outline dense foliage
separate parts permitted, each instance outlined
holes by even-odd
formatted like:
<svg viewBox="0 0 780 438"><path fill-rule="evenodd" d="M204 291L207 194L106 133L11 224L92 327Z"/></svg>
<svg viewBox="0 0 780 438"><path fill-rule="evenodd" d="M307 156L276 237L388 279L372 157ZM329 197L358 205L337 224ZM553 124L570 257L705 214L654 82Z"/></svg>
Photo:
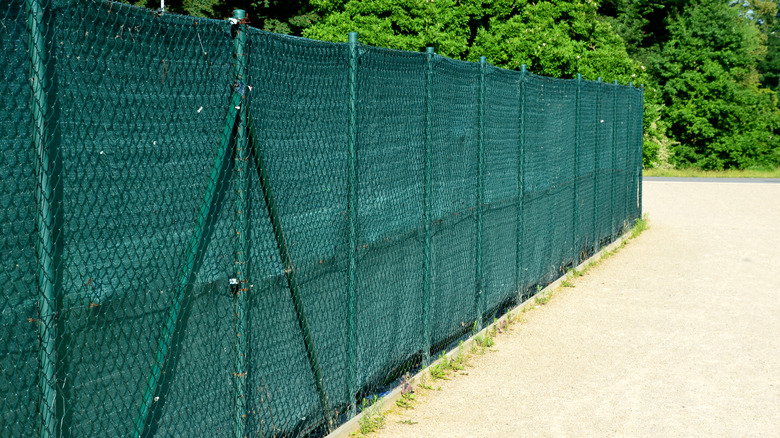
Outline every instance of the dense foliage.
<svg viewBox="0 0 780 438"><path fill-rule="evenodd" d="M780 122L776 91L780 86L780 24L777 0L601 0L444 0L174 0L166 2L168 10L206 17L225 18L235 6L247 10L252 24L266 30L331 41L345 41L349 31L357 31L363 44L415 51L433 45L438 53L452 58L474 61L483 54L491 64L515 70L525 63L532 73L568 79L579 73L590 80L600 76L609 81L646 83L645 134L645 166L658 164L715 169L780 165L780 139L774 134ZM124 0L141 6L156 7L155 0Z"/></svg>
<svg viewBox="0 0 780 438"><path fill-rule="evenodd" d="M344 41L348 31L358 31L362 42L372 45L418 51L430 45L439 53L453 58L475 61L481 56L486 56L490 64L518 70L521 64L527 64L529 71L542 75L571 78L578 72L591 79L601 76L611 79L619 79L624 83L631 81L641 72L640 66L627 55L622 39L609 24L599 18L595 3L591 1L567 0L540 1L536 3L508 0L444 0L430 1L408 0L311 0L324 16L323 20L304 31L304 36L331 41Z"/></svg>
<svg viewBox="0 0 780 438"><path fill-rule="evenodd" d="M778 158L773 152L780 144L773 131L780 122L775 95L770 89L761 89L756 67L766 50L761 46L757 27L738 16L738 11L719 0L703 0L686 10L669 24L669 40L663 47L657 69L662 88L662 95L668 132L678 143L673 147L672 161L679 166L694 166L706 169L741 168L757 165L768 165Z"/></svg>
<svg viewBox="0 0 780 438"><path fill-rule="evenodd" d="M678 167L696 167L717 169L780 165L780 139L774 134L780 120L775 93L770 88L777 87L780 40L772 33L776 26L778 7L776 1L756 0L606 0L599 11L607 16L623 39L631 56L648 66L649 81L646 111L657 113L646 126L645 158L648 163L667 162Z"/></svg>

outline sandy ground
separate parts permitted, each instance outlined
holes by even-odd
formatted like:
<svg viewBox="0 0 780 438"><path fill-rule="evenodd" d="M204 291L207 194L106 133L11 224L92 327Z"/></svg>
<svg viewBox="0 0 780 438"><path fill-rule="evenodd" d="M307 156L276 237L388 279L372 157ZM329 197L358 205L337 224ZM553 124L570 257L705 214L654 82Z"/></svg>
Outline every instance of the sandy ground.
<svg viewBox="0 0 780 438"><path fill-rule="evenodd" d="M644 205L652 227L614 256L574 282L575 288L561 288L549 303L526 313L524 324L515 324L510 332L498 335L495 350L473 360L465 375L432 384L442 390L422 391L413 410L394 409L377 437L601 437L605 436L652 437L780 437L780 184L645 182Z"/></svg>

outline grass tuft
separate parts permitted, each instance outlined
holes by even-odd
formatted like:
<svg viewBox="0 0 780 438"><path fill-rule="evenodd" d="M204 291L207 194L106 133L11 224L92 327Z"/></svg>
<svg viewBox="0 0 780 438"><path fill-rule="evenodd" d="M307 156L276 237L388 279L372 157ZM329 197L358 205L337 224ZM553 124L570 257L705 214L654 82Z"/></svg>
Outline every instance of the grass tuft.
<svg viewBox="0 0 780 438"><path fill-rule="evenodd" d="M366 435L375 432L385 424L386 416L382 409L381 399L376 396L369 402L368 399L364 399L361 406L362 416L359 421L359 434Z"/></svg>

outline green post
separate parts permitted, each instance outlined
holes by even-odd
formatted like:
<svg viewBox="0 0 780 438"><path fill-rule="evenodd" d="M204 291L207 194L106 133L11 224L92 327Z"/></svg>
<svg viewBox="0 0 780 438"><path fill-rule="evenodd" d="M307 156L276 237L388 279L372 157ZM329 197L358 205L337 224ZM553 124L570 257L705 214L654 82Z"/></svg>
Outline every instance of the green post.
<svg viewBox="0 0 780 438"><path fill-rule="evenodd" d="M423 339L422 356L423 367L427 367L430 363L431 337L430 315L432 246L432 229L431 225L432 217L432 161L432 86L434 54L434 47L426 47L426 67L425 78L426 82L425 111L424 169L423 217L425 234L424 239L423 280Z"/></svg>
<svg viewBox="0 0 780 438"><path fill-rule="evenodd" d="M282 262L285 276L287 280L296 315L297 320L302 336L311 371L314 377L322 411L329 431L333 430L334 424L322 373L312 335L309 327L303 302L297 283L296 270L285 239L280 217L271 186L268 172L265 165L255 126L250 112L247 107L247 116L249 132L249 138L262 192L271 224L279 255Z"/></svg>
<svg viewBox="0 0 780 438"><path fill-rule="evenodd" d="M598 76L597 81L597 99L596 106L598 127L595 141L594 154L595 159L594 168L594 190L593 213L593 254L597 253L599 249L600 240L600 227L598 227L598 220L599 216L598 212L599 202L599 183L598 185L600 171L599 167L600 163L599 154L599 150L601 139L601 104L602 78Z"/></svg>
<svg viewBox="0 0 780 438"><path fill-rule="evenodd" d="M630 201L634 196L635 191L628 192L634 187L635 176L634 178L634 171L630 164L633 153L632 145L633 141L634 127L632 123L633 117L633 93L634 91L633 82L629 82L628 97L628 106L626 128L626 149L624 162L622 163L623 179L623 190L626 191L624 198L623 215L624 220L628 219L630 223L634 222L631 219L634 211L630 211ZM631 183L629 186L629 180Z"/></svg>
<svg viewBox="0 0 780 438"><path fill-rule="evenodd" d="M249 229L248 216L248 181L246 169L248 156L247 151L246 122L248 100L247 96L242 96L241 106L235 143L235 153L233 174L235 195L235 236L236 240L234 277L231 281L235 313L234 366L233 377L235 394L234 407L234 438L241 438L245 436L246 414L246 388L247 382L246 349L247 345L246 334L246 308L248 288L248 275L247 271L248 251L247 233ZM234 48L235 78L237 84L245 84L247 79L246 75L247 61L246 45L247 33L246 25L240 21L246 18L246 11L238 9L233 11L233 18L239 22L235 27Z"/></svg>
<svg viewBox="0 0 780 438"><path fill-rule="evenodd" d="M138 437L142 436L163 369L173 338L178 318L202 239L210 209L218 186L218 181L236 122L239 109L243 102L242 97L247 87L236 83L229 105L225 123L218 148L215 155L203 195L196 222L173 295L173 301L169 309L162 335L160 339L139 410L134 425L132 437Z"/></svg>
<svg viewBox="0 0 780 438"><path fill-rule="evenodd" d="M638 167L638 208L637 219L641 219L643 212L643 198L642 194L643 186L643 176L642 172L643 168L643 132L644 110L644 100L645 86L643 83L640 88L641 92L641 97L640 102L642 110L640 116L640 125L639 140L638 144L639 148L639 156L637 165Z"/></svg>
<svg viewBox="0 0 780 438"><path fill-rule="evenodd" d="M476 237L476 261L475 280L476 292L475 303L477 330L481 330L483 326L483 320L485 311L484 294L483 290L484 286L482 259L483 221L483 214L485 199L484 166L485 168L484 147L485 115L486 73L487 67L486 57L482 56L479 59L480 72L479 87L478 118L478 133L477 156L478 171L477 180Z"/></svg>
<svg viewBox="0 0 780 438"><path fill-rule="evenodd" d="M579 209L579 160L581 144L581 99L582 75L578 72L576 80L575 113L575 138L574 159L573 202L574 200L572 235L573 256L574 266L578 266L580 259L580 249L578 239Z"/></svg>
<svg viewBox="0 0 780 438"><path fill-rule="evenodd" d="M617 149L617 105L618 83L617 78L613 83L614 87L613 96L612 132L612 145L611 168L611 188L610 211L610 232L612 236L616 233L615 209L616 183L617 161L616 157Z"/></svg>
<svg viewBox="0 0 780 438"><path fill-rule="evenodd" d="M348 36L349 59L348 82L348 195L347 209L348 213L348 246L349 256L347 303L347 385L350 407L349 418L353 417L356 412L356 393L357 341L356 337L357 327L356 315L357 311L357 225L358 217L357 212L358 190L357 151L357 116L356 112L357 96L357 83L358 33L350 32Z"/></svg>
<svg viewBox="0 0 780 438"><path fill-rule="evenodd" d="M33 164L37 185L35 194L37 239L36 244L37 272L39 353L40 372L38 383L40 391L39 418L39 431L41 437L54 437L56 433L56 379L55 375L56 361L55 345L56 341L56 309L54 285L55 276L53 260L54 244L53 234L54 220L52 205L53 193L51 185L52 169L47 143L46 127L47 111L45 60L45 44L43 24L43 11L39 0L26 0L28 37L28 52L30 64L31 105L32 115L32 138L36 158Z"/></svg>
<svg viewBox="0 0 780 438"><path fill-rule="evenodd" d="M518 296L517 300L519 304L523 299L522 282L523 278L522 273L522 260L524 240L524 193L525 171L524 155L525 143L525 81L527 69L525 64L522 63L519 84L519 135L517 173L517 220L516 237L517 241L516 248L516 289Z"/></svg>

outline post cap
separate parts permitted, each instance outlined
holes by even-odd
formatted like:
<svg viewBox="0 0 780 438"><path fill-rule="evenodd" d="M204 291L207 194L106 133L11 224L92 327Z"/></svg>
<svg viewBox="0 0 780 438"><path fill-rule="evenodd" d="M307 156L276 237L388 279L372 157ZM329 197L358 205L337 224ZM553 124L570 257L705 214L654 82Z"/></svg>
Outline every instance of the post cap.
<svg viewBox="0 0 780 438"><path fill-rule="evenodd" d="M351 43L357 43L358 41L358 33L356 32L349 32L348 37L348 42Z"/></svg>
<svg viewBox="0 0 780 438"><path fill-rule="evenodd" d="M576 77L578 81L581 80L582 80L582 75L581 73L577 73L577 76Z"/></svg>
<svg viewBox="0 0 780 438"><path fill-rule="evenodd" d="M433 54L434 52L434 47L430 46L428 46L427 48L426 46L425 52L428 54Z"/></svg>
<svg viewBox="0 0 780 438"><path fill-rule="evenodd" d="M521 67L521 72L525 73L527 69L527 68L526 64L522 64Z"/></svg>
<svg viewBox="0 0 780 438"><path fill-rule="evenodd" d="M233 12L233 18L238 19L236 20L241 20L245 18L246 18L246 11L242 9L235 9Z"/></svg>
<svg viewBox="0 0 780 438"><path fill-rule="evenodd" d="M486 57L484 56L480 56L479 60L480 64L486 64L487 62Z"/></svg>
<svg viewBox="0 0 780 438"><path fill-rule="evenodd" d="M613 83L615 84L613 85L618 85L618 81L616 78Z"/></svg>
<svg viewBox="0 0 780 438"><path fill-rule="evenodd" d="M602 82L602 77L598 77L597 80L597 82Z"/></svg>

